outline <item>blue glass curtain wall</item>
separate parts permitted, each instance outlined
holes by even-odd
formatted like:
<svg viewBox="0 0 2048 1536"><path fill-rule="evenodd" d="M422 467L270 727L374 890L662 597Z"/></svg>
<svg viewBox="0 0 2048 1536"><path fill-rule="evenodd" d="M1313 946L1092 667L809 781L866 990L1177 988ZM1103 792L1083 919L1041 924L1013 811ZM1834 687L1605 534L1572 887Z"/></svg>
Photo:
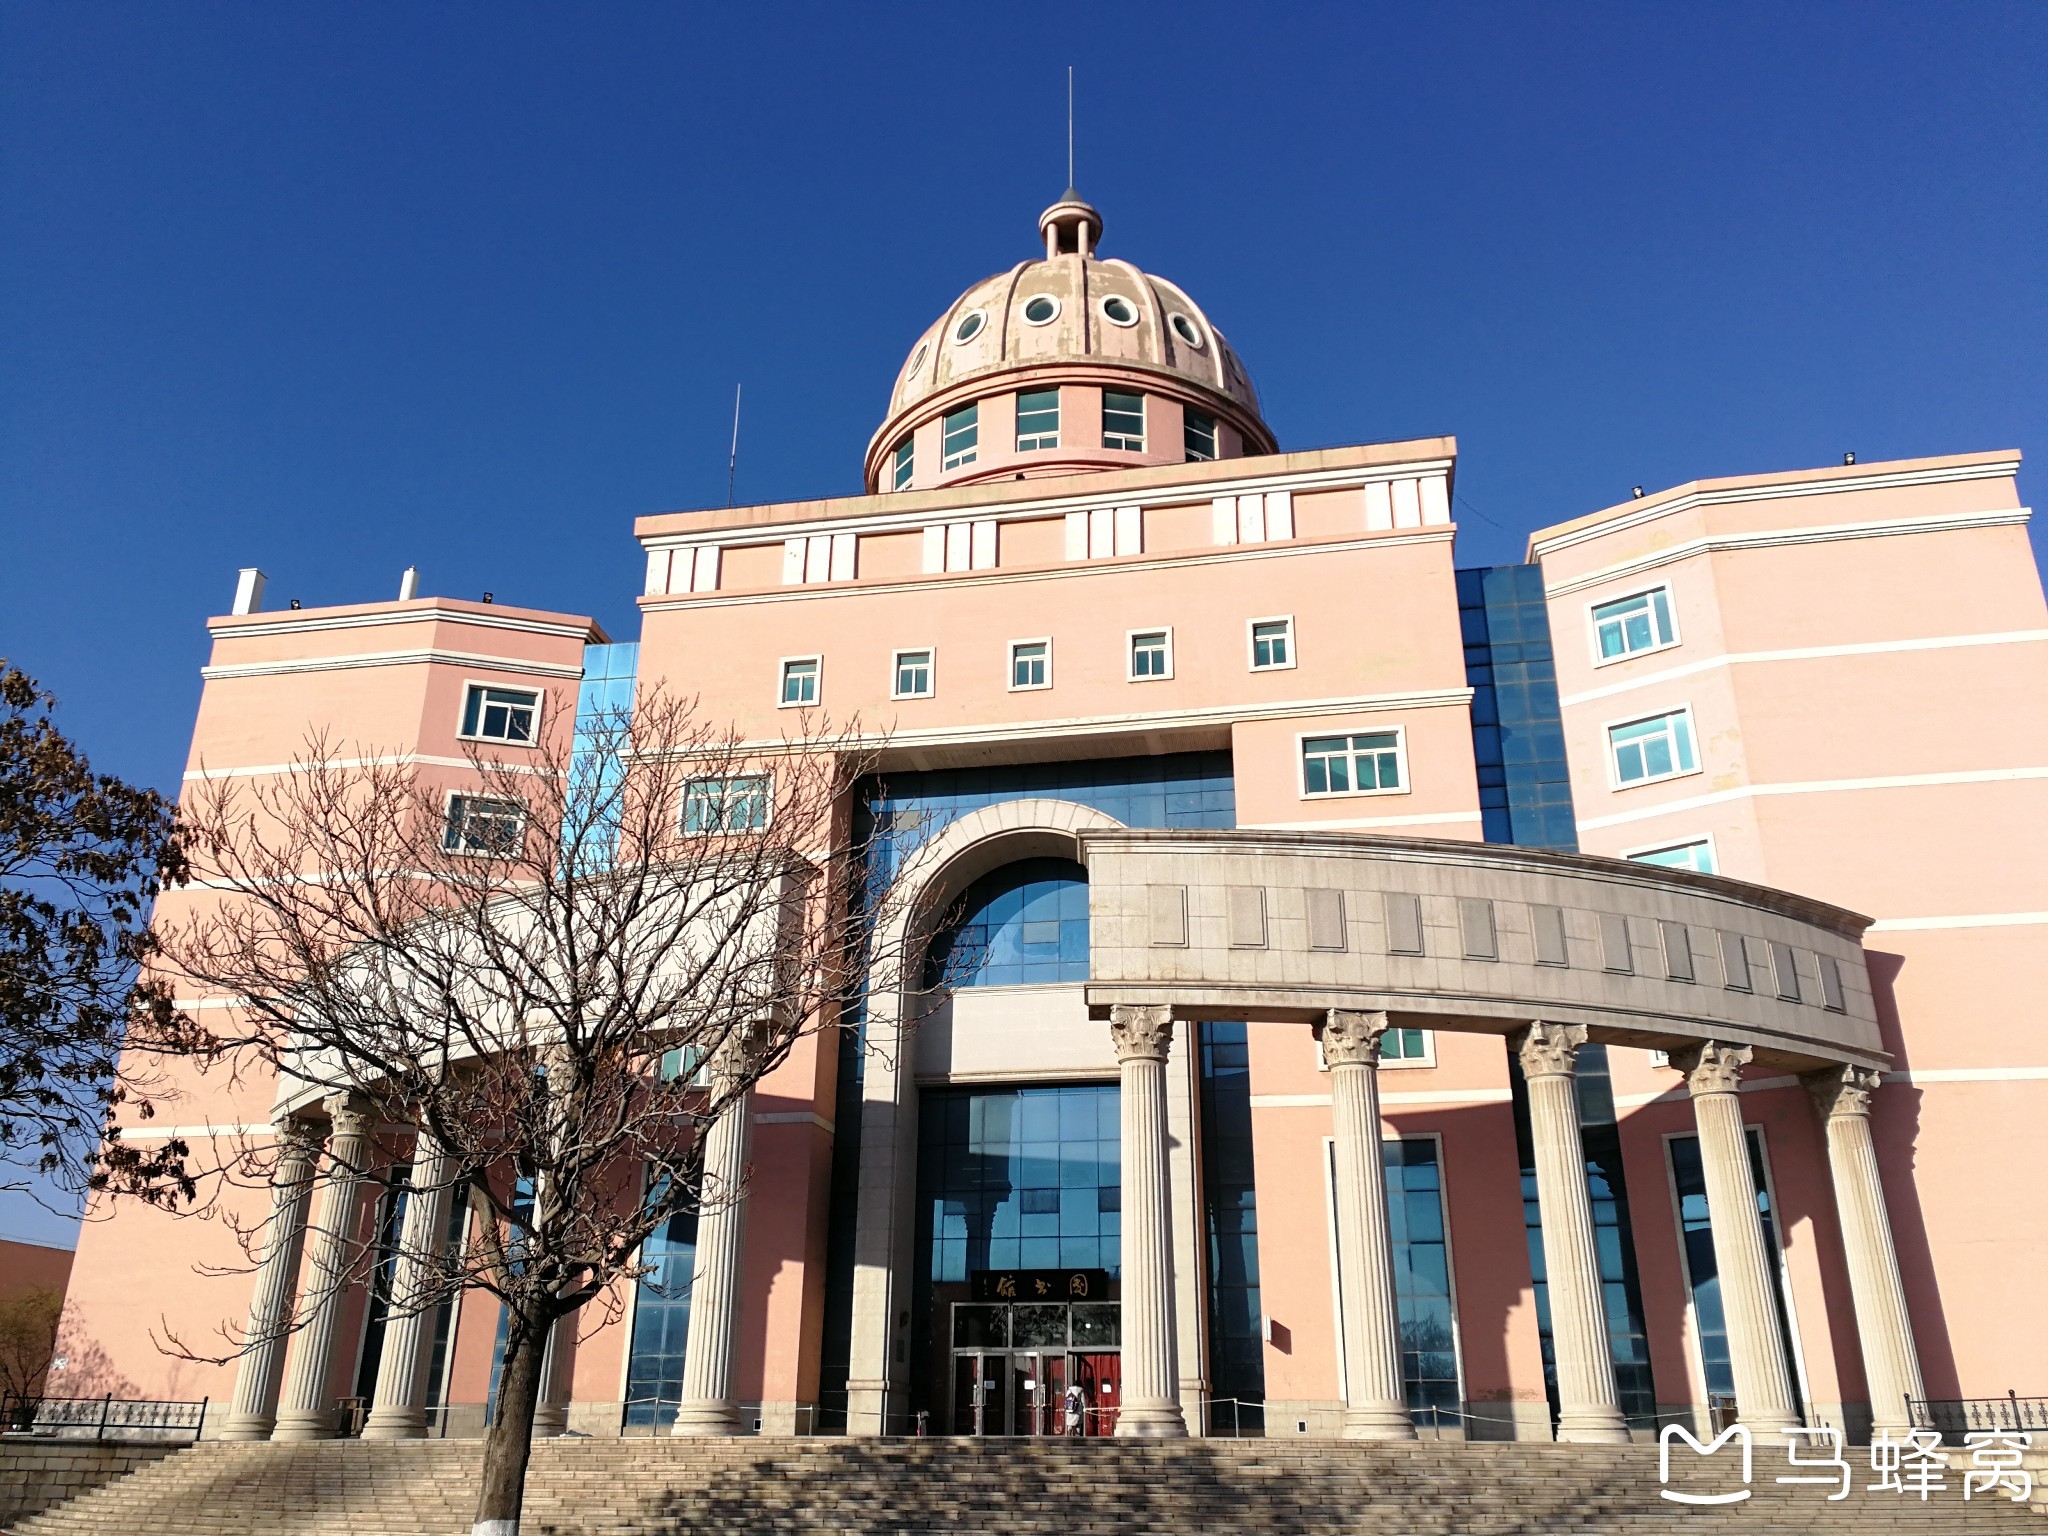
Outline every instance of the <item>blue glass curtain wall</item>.
<svg viewBox="0 0 2048 1536"><path fill-rule="evenodd" d="M1475 692L1471 713L1485 841L1570 850L1578 846L1541 568L1535 564L1459 570L1455 576L1468 682Z"/></svg>
<svg viewBox="0 0 2048 1536"><path fill-rule="evenodd" d="M696 1211L678 1212L661 1231L642 1246L642 1259L652 1267L637 1283L623 1424L626 1430L663 1431L673 1424L680 1398L690 1305L690 1287L698 1224Z"/></svg>
<svg viewBox="0 0 2048 1536"><path fill-rule="evenodd" d="M959 917L932 941L927 959L926 985L956 988L1086 981L1088 974L1088 894L1085 869L1074 861L1039 857L1004 866L976 880L959 902Z"/></svg>
<svg viewBox="0 0 2048 1536"><path fill-rule="evenodd" d="M1382 1141L1382 1146L1398 1311L1404 1383L1410 1415L1418 1424L1455 1423L1462 1407L1438 1143L1433 1136ZM1330 1146L1326 1171L1334 1203L1335 1146ZM1333 1241L1341 1247L1341 1234L1333 1234Z"/></svg>
<svg viewBox="0 0 2048 1536"><path fill-rule="evenodd" d="M1199 1140L1203 1164L1204 1218L1208 1265L1209 1363L1213 1396L1246 1404L1264 1404L1262 1315L1246 1025L1234 1021L1199 1024L1201 1114ZM1263 1415L1234 1414L1220 1422L1253 1433L1263 1426Z"/></svg>

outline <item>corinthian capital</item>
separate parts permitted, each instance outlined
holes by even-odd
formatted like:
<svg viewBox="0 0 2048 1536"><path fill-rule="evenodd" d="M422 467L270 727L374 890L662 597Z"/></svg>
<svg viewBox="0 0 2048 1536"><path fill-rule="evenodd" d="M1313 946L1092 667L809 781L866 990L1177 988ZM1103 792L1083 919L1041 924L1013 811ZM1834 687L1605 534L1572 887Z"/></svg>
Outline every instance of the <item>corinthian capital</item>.
<svg viewBox="0 0 2048 1536"><path fill-rule="evenodd" d="M346 1138L359 1138L367 1135L370 1127L369 1106L351 1093L335 1093L323 1102L330 1118L331 1138L336 1141Z"/></svg>
<svg viewBox="0 0 2048 1536"><path fill-rule="evenodd" d="M1172 1011L1170 1005L1113 1005L1111 1009L1111 1033L1119 1063L1135 1059L1167 1060L1172 1040Z"/></svg>
<svg viewBox="0 0 2048 1536"><path fill-rule="evenodd" d="M1739 1091L1741 1068L1752 1060L1751 1048L1728 1045L1717 1041L1707 1041L1697 1045L1675 1049L1668 1052L1671 1065L1685 1073L1689 1092L1694 1095L1714 1093L1734 1093Z"/></svg>
<svg viewBox="0 0 2048 1536"><path fill-rule="evenodd" d="M1327 1012L1321 1035L1325 1061L1331 1067L1358 1065L1375 1068L1379 1059L1381 1038L1389 1027L1388 1015L1383 1012L1366 1012L1334 1009Z"/></svg>
<svg viewBox="0 0 2048 1536"><path fill-rule="evenodd" d="M1577 1051L1586 1042L1587 1032L1583 1026L1557 1024L1537 1020L1513 1040L1525 1078L1549 1076L1575 1076Z"/></svg>
<svg viewBox="0 0 2048 1536"><path fill-rule="evenodd" d="M1868 1069L1845 1064L1802 1075L1802 1079L1824 1120L1838 1116L1869 1116L1873 1092L1882 1082L1882 1073Z"/></svg>

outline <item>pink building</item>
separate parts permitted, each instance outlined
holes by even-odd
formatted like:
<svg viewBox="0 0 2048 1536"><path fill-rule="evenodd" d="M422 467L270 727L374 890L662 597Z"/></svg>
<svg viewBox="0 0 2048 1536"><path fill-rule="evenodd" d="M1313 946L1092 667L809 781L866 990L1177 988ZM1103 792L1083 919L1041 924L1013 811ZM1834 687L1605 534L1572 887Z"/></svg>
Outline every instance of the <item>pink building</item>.
<svg viewBox="0 0 2048 1536"><path fill-rule="evenodd" d="M1193 298L1096 248L1102 221L1071 192L1042 217L1032 258L967 290L911 348L865 462L865 495L639 518L647 571L637 651L582 618L442 598L264 614L254 572L214 634L191 771L273 775L313 730L429 765L460 790L465 739L515 749L537 714L631 701L633 686L668 680L764 743L806 710L887 729L886 760L849 811L928 827L888 873L957 900L922 948L966 962L944 1009L909 1036L900 998L869 996L863 1033L813 1038L754 1095L742 1294L726 1309L650 1286L579 1340L548 1422L593 1434L659 1430L677 1418L687 1351L729 1341L738 1361L732 1398L689 1405L691 1422L789 1432L1060 1433L1068 1387L1082 1390L1091 1432L1616 1439L1674 1420L1900 1425L1908 1402L2048 1388L2048 1335L2039 1326L2048 1226L2014 1153L2048 1116L2048 1060L2029 1010L2048 982L2048 623L2008 453L1809 470L1683 485L1535 534L1526 566L1458 569L1450 438L1283 453L1242 364ZM128 1207L84 1232L70 1288L72 1318L147 1392L236 1403L214 1423L239 1436L332 1434L343 1399L424 1411L431 1434L476 1433L493 1380L497 1303L473 1295L423 1329L417 1387L380 1379L378 1302L357 1287L322 1322L325 1372L292 1371L281 1350L217 1370L168 1362L151 1330L201 1335L247 1312L251 1281L196 1272L231 1256L221 1229ZM171 1123L268 1135L271 1095L196 1079ZM681 1221L655 1253L671 1282L708 1258ZM367 1184L360 1230L383 1229Z"/></svg>

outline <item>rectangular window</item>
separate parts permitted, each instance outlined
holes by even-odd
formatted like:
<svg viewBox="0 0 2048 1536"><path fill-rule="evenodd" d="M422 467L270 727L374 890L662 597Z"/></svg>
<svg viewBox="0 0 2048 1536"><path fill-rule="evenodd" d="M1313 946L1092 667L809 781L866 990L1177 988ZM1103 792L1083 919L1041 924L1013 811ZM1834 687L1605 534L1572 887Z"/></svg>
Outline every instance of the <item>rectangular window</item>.
<svg viewBox="0 0 2048 1536"><path fill-rule="evenodd" d="M1128 635L1130 680L1149 680L1170 678L1172 674L1171 630L1132 631Z"/></svg>
<svg viewBox="0 0 2048 1536"><path fill-rule="evenodd" d="M1382 1141L1383 1163L1397 1305L1403 1384L1411 1420L1434 1426L1458 1422L1463 1398L1458 1352L1458 1335L1451 1281L1438 1143L1433 1136ZM1343 1292L1340 1278L1336 1330L1340 1353L1343 1346L1345 1310L1366 1305L1367 1299ZM1334 1211L1335 1145L1326 1142L1327 1193ZM1340 1277L1343 1269L1341 1236L1333 1233ZM1339 1357L1339 1381L1344 1379L1343 1361Z"/></svg>
<svg viewBox="0 0 2048 1536"><path fill-rule="evenodd" d="M524 831L524 810L517 802L457 794L448 801L442 846L446 852L512 857L521 851Z"/></svg>
<svg viewBox="0 0 2048 1536"><path fill-rule="evenodd" d="M1405 787L1402 760L1401 733L1397 730L1302 738L1303 795L1307 797L1399 791Z"/></svg>
<svg viewBox="0 0 2048 1536"><path fill-rule="evenodd" d="M1251 664L1252 670L1286 669L1294 666L1291 617L1252 621L1250 627Z"/></svg>
<svg viewBox="0 0 2048 1536"><path fill-rule="evenodd" d="M1432 1065L1433 1061L1427 1032L1419 1029L1403 1028L1390 1028L1381 1037L1381 1064L1401 1064Z"/></svg>
<svg viewBox="0 0 2048 1536"><path fill-rule="evenodd" d="M934 690L934 652L928 649L897 651L894 656L892 696L899 699L932 697Z"/></svg>
<svg viewBox="0 0 2048 1536"><path fill-rule="evenodd" d="M1015 690L1045 688L1050 686L1050 642L1046 640L1013 642L1010 649L1010 689Z"/></svg>
<svg viewBox="0 0 2048 1536"><path fill-rule="evenodd" d="M1137 394L1105 390L1103 397L1103 444L1105 448L1139 452L1145 451L1144 396Z"/></svg>
<svg viewBox="0 0 2048 1536"><path fill-rule="evenodd" d="M1017 426L1017 451L1022 452L1057 448L1059 444L1059 393L1057 389L1019 393L1016 400Z"/></svg>
<svg viewBox="0 0 2048 1536"><path fill-rule="evenodd" d="M896 447L893 454L892 471L892 489L901 490L908 486L914 473L914 439L907 435Z"/></svg>
<svg viewBox="0 0 2048 1536"><path fill-rule="evenodd" d="M1591 609L1595 633L1596 663L1616 660L1631 655L1667 647L1675 643L1669 587L1658 588L1597 605Z"/></svg>
<svg viewBox="0 0 2048 1536"><path fill-rule="evenodd" d="M968 405L943 417L942 470L949 471L974 461L977 456L978 432L978 403Z"/></svg>
<svg viewBox="0 0 2048 1536"><path fill-rule="evenodd" d="M809 706L818 703L821 665L821 657L786 658L781 665L781 686L779 704L783 707Z"/></svg>
<svg viewBox="0 0 2048 1536"><path fill-rule="evenodd" d="M1716 873L1711 840L1704 838L1683 843L1630 852L1624 856L1631 861L1707 874Z"/></svg>
<svg viewBox="0 0 2048 1536"><path fill-rule="evenodd" d="M1615 787L1625 787L1695 772L1696 768L1689 711L1684 709L1609 727L1608 732Z"/></svg>
<svg viewBox="0 0 2048 1536"><path fill-rule="evenodd" d="M523 745L534 743L541 698L539 691L505 688L481 684L469 684L466 694L461 733L465 737Z"/></svg>
<svg viewBox="0 0 2048 1536"><path fill-rule="evenodd" d="M1216 422L1211 415L1188 407L1184 412L1184 452L1186 461L1214 461L1218 456Z"/></svg>
<svg viewBox="0 0 2048 1536"><path fill-rule="evenodd" d="M767 775L742 776L694 779L687 783L684 798L682 826L686 834L700 834L760 830L768 824L770 781Z"/></svg>

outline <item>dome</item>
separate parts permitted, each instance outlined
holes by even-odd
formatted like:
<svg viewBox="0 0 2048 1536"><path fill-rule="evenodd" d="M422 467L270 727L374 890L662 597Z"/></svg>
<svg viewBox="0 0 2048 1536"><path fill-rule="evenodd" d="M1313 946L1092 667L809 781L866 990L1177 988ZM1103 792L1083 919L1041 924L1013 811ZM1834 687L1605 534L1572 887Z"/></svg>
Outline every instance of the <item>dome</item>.
<svg viewBox="0 0 2048 1536"><path fill-rule="evenodd" d="M1093 378L1112 386L1155 390L1225 421L1236 431L1241 453L1274 452L1274 439L1261 418L1256 392L1240 359L1200 306L1179 286L1122 260L1104 259L1095 254L1103 223L1098 212L1071 189L1038 220L1046 254L973 284L914 343L894 385L889 416L869 446L868 483L875 489L882 458L910 431L936 414L1013 386L1003 375L1028 375L1045 384L1078 383Z"/></svg>

